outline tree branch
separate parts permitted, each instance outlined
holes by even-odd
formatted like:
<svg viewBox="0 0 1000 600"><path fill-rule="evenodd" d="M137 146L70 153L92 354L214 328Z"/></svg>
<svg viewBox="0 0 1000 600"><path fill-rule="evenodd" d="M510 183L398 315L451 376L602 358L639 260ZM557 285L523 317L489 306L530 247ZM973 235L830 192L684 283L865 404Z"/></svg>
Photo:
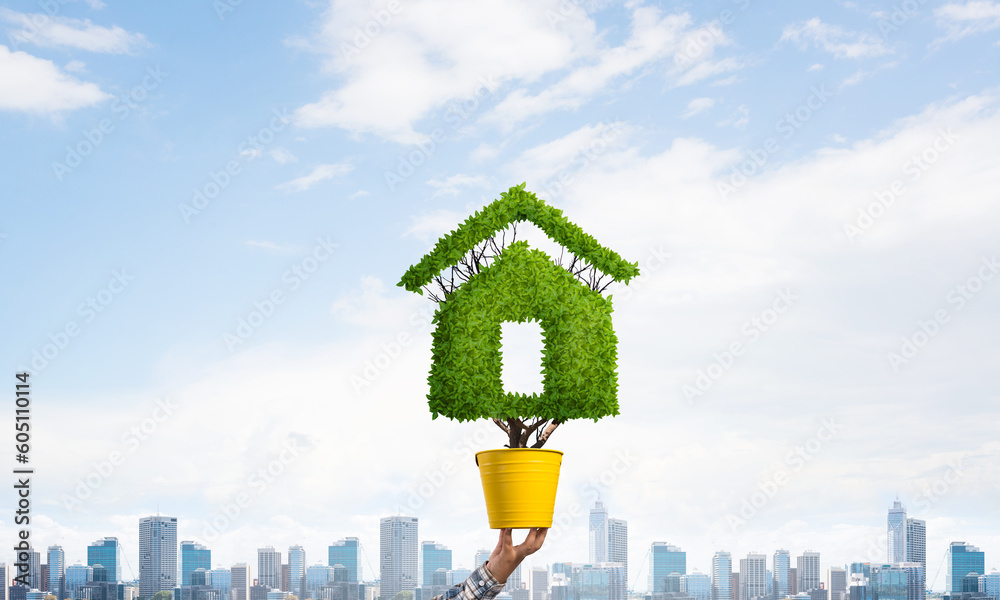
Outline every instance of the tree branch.
<svg viewBox="0 0 1000 600"><path fill-rule="evenodd" d="M540 448L544 445L551 435L555 430L561 423L557 420L553 419L551 423L547 426L538 439L530 448Z"/></svg>

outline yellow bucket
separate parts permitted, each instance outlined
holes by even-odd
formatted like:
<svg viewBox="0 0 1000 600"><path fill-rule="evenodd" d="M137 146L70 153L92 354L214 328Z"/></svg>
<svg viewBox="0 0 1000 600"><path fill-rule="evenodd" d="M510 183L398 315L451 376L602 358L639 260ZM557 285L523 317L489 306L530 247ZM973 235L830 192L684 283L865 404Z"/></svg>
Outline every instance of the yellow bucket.
<svg viewBox="0 0 1000 600"><path fill-rule="evenodd" d="M560 468L563 452L554 450L523 448L511 449L505 448L478 452L475 456L480 470L489 520L491 529L510 528L551 527Z"/></svg>

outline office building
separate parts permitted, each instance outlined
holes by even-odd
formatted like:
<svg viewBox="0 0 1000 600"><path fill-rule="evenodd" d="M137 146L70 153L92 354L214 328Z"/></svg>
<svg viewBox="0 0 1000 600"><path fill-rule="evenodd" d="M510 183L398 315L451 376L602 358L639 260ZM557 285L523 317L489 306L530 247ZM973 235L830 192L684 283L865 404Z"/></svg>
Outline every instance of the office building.
<svg viewBox="0 0 1000 600"><path fill-rule="evenodd" d="M922 564L926 577L926 521L918 519L907 518L906 525L906 557L904 562L916 562Z"/></svg>
<svg viewBox="0 0 1000 600"><path fill-rule="evenodd" d="M790 579L790 554L788 550L780 549L774 552L772 565L773 569L772 574L772 593L769 595L775 600L782 600L791 594Z"/></svg>
<svg viewBox="0 0 1000 600"><path fill-rule="evenodd" d="M289 560L288 565L289 569L288 580L288 585L285 589L296 596L301 600L307 599L306 590L306 555L303 547L297 545L289 547Z"/></svg>
<svg viewBox="0 0 1000 600"><path fill-rule="evenodd" d="M87 565L91 567L99 565L105 568L107 572L107 581L119 582L123 580L121 553L121 547L117 537L105 537L90 544L87 548Z"/></svg>
<svg viewBox="0 0 1000 600"><path fill-rule="evenodd" d="M747 557L740 560L740 572L741 598L744 600L758 600L767 598L767 578L766 555L753 553L748 553Z"/></svg>
<svg viewBox="0 0 1000 600"><path fill-rule="evenodd" d="M712 587L711 600L736 600L733 596L732 577L732 561L730 553L721 551L714 553L712 561L712 571L711 575L712 583Z"/></svg>
<svg viewBox="0 0 1000 600"><path fill-rule="evenodd" d="M622 519L608 518L608 562L623 564L625 582L629 581L628 552L628 528L627 521Z"/></svg>
<svg viewBox="0 0 1000 600"><path fill-rule="evenodd" d="M176 517L156 516L140 518L139 529L139 574L140 578L139 595L148 600L158 591L173 591L177 584L177 521ZM108 573L109 581L112 576L109 568Z"/></svg>
<svg viewBox="0 0 1000 600"><path fill-rule="evenodd" d="M327 565L317 564L318 565L309 566L306 571L306 594L303 598L311 598L315 599L319 598L319 592L320 588L334 581L334 571L335 567Z"/></svg>
<svg viewBox="0 0 1000 600"><path fill-rule="evenodd" d="M478 568L488 561L491 551L485 549L481 549L476 551L474 559L473 568L474 569Z"/></svg>
<svg viewBox="0 0 1000 600"><path fill-rule="evenodd" d="M1000 600L1000 571L994 568L989 574L980 575L979 580L978 591L984 594L993 600Z"/></svg>
<svg viewBox="0 0 1000 600"><path fill-rule="evenodd" d="M231 600L232 596L232 571L219 566L206 572L206 585L210 586L212 589L219 590L224 600Z"/></svg>
<svg viewBox="0 0 1000 600"><path fill-rule="evenodd" d="M829 594L829 600L846 600L847 586L847 580L846 569L839 567L829 567L826 572L826 589Z"/></svg>
<svg viewBox="0 0 1000 600"><path fill-rule="evenodd" d="M30 548L28 551L28 590L36 589L41 590L46 587L47 582L43 572L43 566L40 553Z"/></svg>
<svg viewBox="0 0 1000 600"><path fill-rule="evenodd" d="M208 571L211 567L211 551L206 547L191 541L183 541L180 543L181 565L181 586L188 585L194 585L192 581L192 573L199 568Z"/></svg>
<svg viewBox="0 0 1000 600"><path fill-rule="evenodd" d="M79 563L67 567L65 573L65 594L60 600L66 599L75 600L79 597L79 589L84 585L91 581L93 576L93 567Z"/></svg>
<svg viewBox="0 0 1000 600"><path fill-rule="evenodd" d="M359 553L360 543L358 538L354 537L348 537L335 542L328 548L328 565L332 567L338 564L342 565L347 568L348 576L350 582L358 582L362 581L359 557Z"/></svg>
<svg viewBox="0 0 1000 600"><path fill-rule="evenodd" d="M607 562L608 560L608 513L606 508L600 500L596 500L594 507L590 510L589 525L589 562L593 564Z"/></svg>
<svg viewBox="0 0 1000 600"><path fill-rule="evenodd" d="M451 586L460 584L471 575L471 570L466 568L454 568L447 573L447 585Z"/></svg>
<svg viewBox="0 0 1000 600"><path fill-rule="evenodd" d="M624 567L619 563L605 563L574 565L570 583L574 600L626 600L626 583L624 579Z"/></svg>
<svg viewBox="0 0 1000 600"><path fill-rule="evenodd" d="M976 547L964 542L952 542L946 554L945 569L945 592L952 594L958 594L964 592L978 591L978 576L985 573L985 562L984 553ZM969 590L969 584L965 582L966 577L973 572L976 576L976 590Z"/></svg>
<svg viewBox="0 0 1000 600"><path fill-rule="evenodd" d="M680 592L696 600L711 600L712 584L712 578L708 575L693 569L692 573L687 574L680 576Z"/></svg>
<svg viewBox="0 0 1000 600"><path fill-rule="evenodd" d="M258 585L271 589L281 589L282 580L281 566L281 553L272 546L267 546L257 549L258 560L257 571L257 578Z"/></svg>
<svg viewBox="0 0 1000 600"><path fill-rule="evenodd" d="M529 584L531 595L531 600L547 600L549 588L548 582L549 580L547 568L536 567L531 569L529 576Z"/></svg>
<svg viewBox="0 0 1000 600"><path fill-rule="evenodd" d="M807 551L797 557L796 571L797 583L796 581L797 593L803 593L820 587L821 578L820 561L820 553Z"/></svg>
<svg viewBox="0 0 1000 600"><path fill-rule="evenodd" d="M46 590L60 600L65 599L65 555L61 546L55 545L47 547L47 563L48 567L47 578L47 585Z"/></svg>
<svg viewBox="0 0 1000 600"><path fill-rule="evenodd" d="M380 596L386 600L391 600L399 591L412 591L418 585L418 521L417 517L401 516L392 516L380 519Z"/></svg>
<svg viewBox="0 0 1000 600"><path fill-rule="evenodd" d="M686 574L686 553L678 547L664 542L653 542L650 551L650 568L648 588L652 593L671 591L667 589L667 577L672 574L678 576Z"/></svg>
<svg viewBox="0 0 1000 600"><path fill-rule="evenodd" d="M905 508L897 498L888 512L887 525L887 563L901 563L906 561L906 512Z"/></svg>
<svg viewBox="0 0 1000 600"><path fill-rule="evenodd" d="M914 562L903 562L903 563L879 565L872 565L869 578L872 600L918 600L924 596L925 584L922 565Z"/></svg>
<svg viewBox="0 0 1000 600"><path fill-rule="evenodd" d="M422 572L421 585L426 586L439 585L434 583L434 575L439 569L443 569L443 574L452 568L452 550L448 549L445 545L437 543L433 541L425 541L421 543L421 554Z"/></svg>

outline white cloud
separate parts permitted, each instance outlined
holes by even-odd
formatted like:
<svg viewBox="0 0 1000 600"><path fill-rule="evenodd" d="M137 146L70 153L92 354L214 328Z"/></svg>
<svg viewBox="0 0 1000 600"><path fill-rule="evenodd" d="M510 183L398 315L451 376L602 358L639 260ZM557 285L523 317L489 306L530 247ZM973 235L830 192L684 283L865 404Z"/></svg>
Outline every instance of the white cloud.
<svg viewBox="0 0 1000 600"><path fill-rule="evenodd" d="M245 244L252 246L262 248L269 250L278 251L285 251L288 249L272 242L268 241L264 241L248 240Z"/></svg>
<svg viewBox="0 0 1000 600"><path fill-rule="evenodd" d="M715 105L715 100L708 97L694 98L687 104L687 108L681 116L683 118L688 118L711 108Z"/></svg>
<svg viewBox="0 0 1000 600"><path fill-rule="evenodd" d="M294 162L298 162L298 158L288 150L282 147L276 147L268 153L274 160L280 164L285 164Z"/></svg>
<svg viewBox="0 0 1000 600"><path fill-rule="evenodd" d="M817 17L800 24L786 26L781 37L781 41L792 41L803 47L807 46L809 42L839 58L861 59L875 57L887 54L891 52L882 39L875 35L867 32L853 32L846 30L839 26L824 23Z"/></svg>
<svg viewBox="0 0 1000 600"><path fill-rule="evenodd" d="M815 63L808 68L807 71L808 72L820 71L824 69L824 65L819 63Z"/></svg>
<svg viewBox="0 0 1000 600"><path fill-rule="evenodd" d="M455 196L459 194L463 188L474 187L486 188L495 183L492 179L484 175L477 175L473 176L458 174L449 177L443 180L432 179L427 181L427 184L435 188L434 196L447 195Z"/></svg>
<svg viewBox="0 0 1000 600"><path fill-rule="evenodd" d="M730 116L729 116L716 124L723 127L732 126L738 129L744 128L749 122L749 118L750 110L748 105L740 104L733 112Z"/></svg>
<svg viewBox="0 0 1000 600"><path fill-rule="evenodd" d="M947 33L945 37L935 41L935 45L946 42L955 41L969 35L986 32L1000 27L1000 3L983 0L973 0L965 3L949 3L935 9L934 14L940 27L946 29Z"/></svg>
<svg viewBox="0 0 1000 600"><path fill-rule="evenodd" d="M10 32L9 37L15 45L28 43L43 47L54 47L77 48L92 52L113 54L132 53L138 48L147 44L143 35L129 32L118 26L106 27L95 25L88 20L42 14L19 13L3 7L0 11L0 18L10 23L21 26L22 30Z"/></svg>
<svg viewBox="0 0 1000 600"><path fill-rule="evenodd" d="M81 81L63 72L53 62L33 56L22 51L11 52L6 46L0 45L0 109L24 112L40 115L56 116L67 111L95 105L111 97L95 84Z"/></svg>
<svg viewBox="0 0 1000 600"><path fill-rule="evenodd" d="M505 166L505 170L513 175L519 181L527 181L529 189L533 186L547 188L560 180L572 179L576 173L608 158L610 149L623 147L631 130L624 122L614 122L583 126L561 137L526 150Z"/></svg>
<svg viewBox="0 0 1000 600"><path fill-rule="evenodd" d="M411 226L404 232L402 237L410 237L427 242L435 241L455 228L459 223L463 222L468 215L444 209L440 209L413 217Z"/></svg>
<svg viewBox="0 0 1000 600"><path fill-rule="evenodd" d="M354 166L347 164L336 163L332 164L322 164L317 166L308 174L278 185L275 189L287 191L305 191L322 181L332 178L336 176L345 174L353 170Z"/></svg>

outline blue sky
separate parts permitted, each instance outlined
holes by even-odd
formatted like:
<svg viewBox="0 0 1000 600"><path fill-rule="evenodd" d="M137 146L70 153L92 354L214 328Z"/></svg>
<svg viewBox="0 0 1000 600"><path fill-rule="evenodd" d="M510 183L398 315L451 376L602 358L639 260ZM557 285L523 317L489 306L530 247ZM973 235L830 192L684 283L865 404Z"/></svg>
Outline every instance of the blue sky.
<svg viewBox="0 0 1000 600"><path fill-rule="evenodd" d="M480 425L432 421L424 403L433 303L394 286L404 271L468 215L520 182L644 271L628 290L615 290L622 414L611 421L567 424L550 443L567 454L557 510L568 523L536 561L586 560L586 519L576 513L599 490L613 515L630 519L631 579L652 541L668 541L688 550L689 564L707 571L712 551L823 551L823 567L871 556L884 536L885 511L896 494L928 525L928 564L935 566L948 542L962 539L986 549L988 569L999 554L997 441L997 197L999 4L995 2L723 2L707 3L446 1L136 4L53 0L3 3L0 14L0 115L3 137L0 273L4 279L2 364L34 372L37 546L62 542L72 563L96 537L118 534L135 557L137 518L160 510L181 519L181 537L209 543L218 562L253 561L246 548L302 544L315 562L333 539L357 534L377 556L377 518L400 511L421 516L421 537L448 543L466 568L475 549L492 544L468 450L501 446L502 435ZM208 525L221 506L249 488L255 502L215 534ZM304 449L259 493L252 476L291 445ZM783 469L792 479L753 511L739 509ZM77 486L116 450L125 461L80 494ZM456 469L420 503L412 496L452 460ZM787 458L815 438L807 460ZM14 535L5 509L0 533Z"/></svg>

